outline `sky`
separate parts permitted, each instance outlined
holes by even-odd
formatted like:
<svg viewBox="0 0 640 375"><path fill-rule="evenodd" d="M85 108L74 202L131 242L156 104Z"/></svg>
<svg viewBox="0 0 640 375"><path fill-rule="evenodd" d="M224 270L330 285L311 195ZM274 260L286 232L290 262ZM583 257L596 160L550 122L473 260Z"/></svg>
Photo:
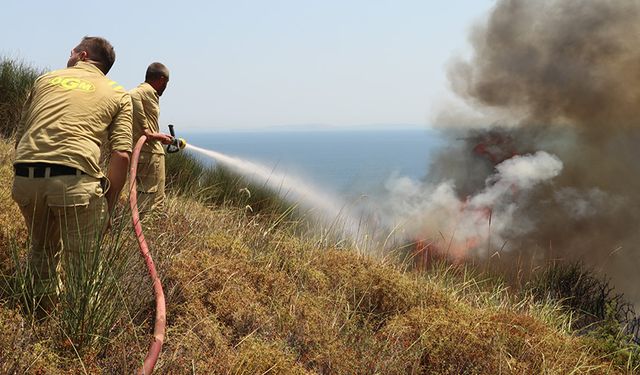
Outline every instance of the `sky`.
<svg viewBox="0 0 640 375"><path fill-rule="evenodd" d="M127 1L93 2L83 1L45 2L5 0L3 21L0 25L0 56L18 58L37 67L50 70L64 68L71 49L86 35L101 36L112 42L117 54L116 62L108 76L130 90L144 80L144 73L149 63L160 60L172 71L169 86L161 99L160 129L171 123L178 129L197 131L272 129L346 128L368 126L420 127L429 125L435 108L444 98L451 96L446 76L446 65L452 58L470 54L468 39L473 26L487 16L494 2L487 0L329 0L319 1L305 0L165 1L145 2Z"/></svg>

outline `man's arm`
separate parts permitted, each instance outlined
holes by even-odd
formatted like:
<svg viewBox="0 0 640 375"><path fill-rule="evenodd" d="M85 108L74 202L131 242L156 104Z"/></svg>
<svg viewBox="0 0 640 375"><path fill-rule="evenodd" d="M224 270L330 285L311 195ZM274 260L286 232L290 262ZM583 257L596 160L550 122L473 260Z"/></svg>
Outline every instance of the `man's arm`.
<svg viewBox="0 0 640 375"><path fill-rule="evenodd" d="M147 142L149 140L156 140L161 142L161 143L166 145L171 143L173 141L173 137L167 134L161 133L155 133L151 132L148 128L145 128L144 133L147 138Z"/></svg>
<svg viewBox="0 0 640 375"><path fill-rule="evenodd" d="M107 173L107 177L110 182L110 187L106 194L106 197L110 214L112 213L118 200L122 188L126 182L130 156L128 152L122 151L112 151L109 164L109 169Z"/></svg>
<svg viewBox="0 0 640 375"><path fill-rule="evenodd" d="M148 128L147 121L147 117L145 113L143 104L141 94L134 89L130 93L132 108L132 117L133 121L138 125L136 126L141 126L145 132ZM139 140L134 138L133 142L134 144Z"/></svg>
<svg viewBox="0 0 640 375"><path fill-rule="evenodd" d="M154 140L159 141L164 144L170 144L173 140L171 136L167 134L160 133L156 133L151 131L148 123L150 121L157 121L157 115L152 113L149 118L145 112L142 96L139 92L136 92L131 95L132 106L133 112L133 117L137 122L143 129L144 134L147 138L147 142ZM137 142L137 138L133 142Z"/></svg>
<svg viewBox="0 0 640 375"><path fill-rule="evenodd" d="M110 181L110 188L106 194L107 201L110 213L112 213L118 201L121 190L127 178L130 155L132 148L132 105L129 93L122 96L120 103L121 107L109 128L109 136L111 151L107 177Z"/></svg>

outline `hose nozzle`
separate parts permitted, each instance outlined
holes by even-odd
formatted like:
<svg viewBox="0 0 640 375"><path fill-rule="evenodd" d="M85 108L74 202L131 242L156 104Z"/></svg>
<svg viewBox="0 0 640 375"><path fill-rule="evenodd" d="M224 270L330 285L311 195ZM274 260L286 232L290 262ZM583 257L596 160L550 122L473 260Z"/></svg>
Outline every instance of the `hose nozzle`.
<svg viewBox="0 0 640 375"><path fill-rule="evenodd" d="M176 138L174 139L174 143L179 149L183 149L186 147L187 143L185 139L181 138Z"/></svg>
<svg viewBox="0 0 640 375"><path fill-rule="evenodd" d="M174 153L179 151L185 148L186 146L186 141L182 138L177 138L175 135L174 127L171 123L170 125L168 125L170 132L170 133L173 138L173 139L172 143L167 146L167 152L170 153Z"/></svg>

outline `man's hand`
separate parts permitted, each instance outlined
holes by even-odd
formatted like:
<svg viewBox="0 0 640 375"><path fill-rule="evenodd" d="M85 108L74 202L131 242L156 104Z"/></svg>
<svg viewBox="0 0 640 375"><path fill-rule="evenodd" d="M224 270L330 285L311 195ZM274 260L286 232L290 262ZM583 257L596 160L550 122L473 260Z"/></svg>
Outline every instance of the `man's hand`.
<svg viewBox="0 0 640 375"><path fill-rule="evenodd" d="M156 138L155 139L159 141L163 144L167 145L172 143L174 138L171 136L167 134L159 133L154 133L156 134Z"/></svg>

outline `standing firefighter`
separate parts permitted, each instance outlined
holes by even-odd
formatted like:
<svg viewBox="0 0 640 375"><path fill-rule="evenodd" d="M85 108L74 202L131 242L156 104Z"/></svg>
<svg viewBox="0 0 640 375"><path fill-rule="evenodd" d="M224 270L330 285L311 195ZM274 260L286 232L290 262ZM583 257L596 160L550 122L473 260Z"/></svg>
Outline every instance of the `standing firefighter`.
<svg viewBox="0 0 640 375"><path fill-rule="evenodd" d="M66 69L50 72L38 77L24 107L18 130L16 143L15 174L12 196L19 206L29 231L31 248L30 262L35 281L35 298L42 298L41 304L47 309L55 302L60 281L58 269L61 256L88 259L86 252L91 252L101 236L108 222L108 216L113 210L126 177L131 147L132 105L129 94L119 85L105 76L115 61L115 51L108 41L99 37L84 37L72 51ZM100 151L103 141L108 141L111 153L108 173L106 178L99 167ZM90 269L90 263L82 266Z"/></svg>
<svg viewBox="0 0 640 375"><path fill-rule="evenodd" d="M169 70L162 63L154 62L147 69L144 82L137 87L130 91L133 107L133 144L144 134L147 138L147 142L142 147L137 168L138 178L137 184L138 202L142 214L158 213L164 208L165 192L165 154L162 144L169 144L173 141L170 135L160 133L158 121L159 117L159 99L166 88L169 80Z"/></svg>

